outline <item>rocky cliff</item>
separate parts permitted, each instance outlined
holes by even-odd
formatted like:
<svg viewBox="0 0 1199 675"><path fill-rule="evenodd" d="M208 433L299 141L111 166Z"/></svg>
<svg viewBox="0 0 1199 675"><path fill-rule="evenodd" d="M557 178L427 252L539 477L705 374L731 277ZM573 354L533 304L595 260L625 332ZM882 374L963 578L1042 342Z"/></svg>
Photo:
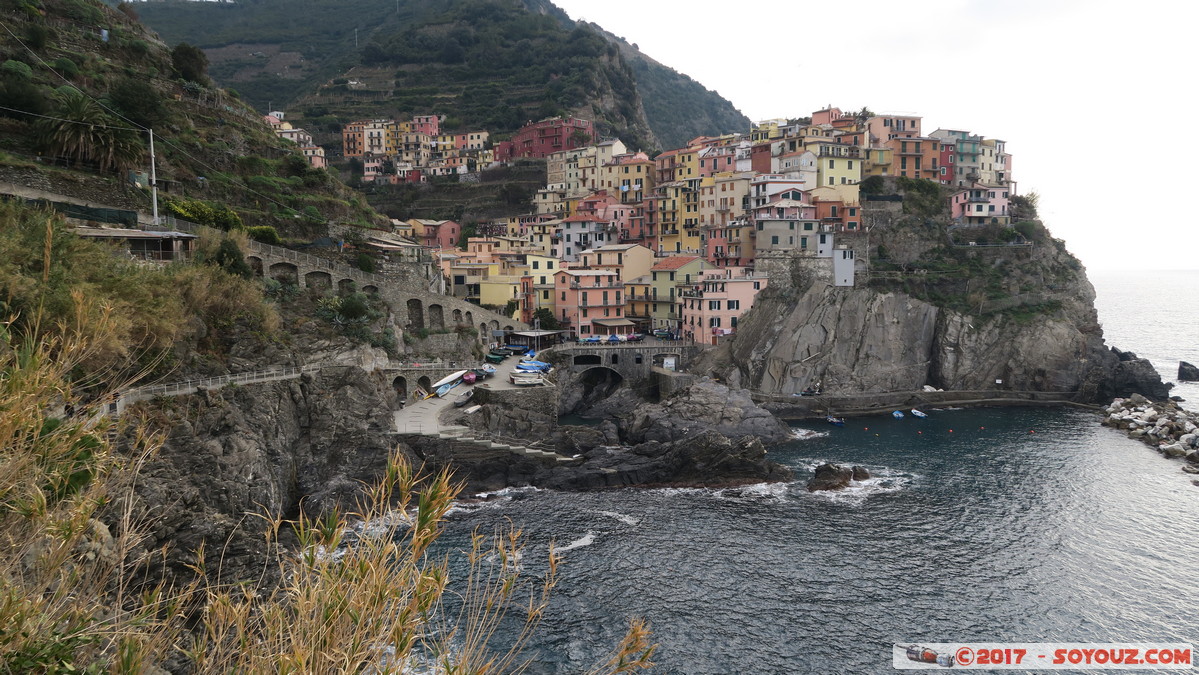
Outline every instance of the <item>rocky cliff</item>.
<svg viewBox="0 0 1199 675"><path fill-rule="evenodd" d="M722 375L731 385L769 394L795 394L811 386L833 394L912 391L928 386L949 390L973 390L1065 392L1077 401L1098 402L1137 391L1152 398L1166 398L1169 392L1146 361L1106 348L1093 303L1096 294L1080 264L1036 223L1028 223L1026 238L1010 228L952 228L932 217L895 213L871 213L867 202L866 222L875 224L870 234L832 235L858 253L855 286L833 286L830 259L803 255L766 262L771 268L770 284L742 322L734 339L706 357L703 365ZM989 247L967 242L992 236Z"/></svg>

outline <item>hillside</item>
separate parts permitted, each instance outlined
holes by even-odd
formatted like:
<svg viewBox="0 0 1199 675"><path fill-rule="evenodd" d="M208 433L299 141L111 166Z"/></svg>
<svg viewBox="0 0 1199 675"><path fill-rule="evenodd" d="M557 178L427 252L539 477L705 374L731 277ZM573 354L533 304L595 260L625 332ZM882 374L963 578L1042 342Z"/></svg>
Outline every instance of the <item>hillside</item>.
<svg viewBox="0 0 1199 675"><path fill-rule="evenodd" d="M0 14L7 32L0 51L0 181L127 209L151 210L149 190L132 188L124 178L133 172L150 173L149 141L152 129L162 212L169 212L169 202L207 205L221 211L230 206L244 225L273 225L286 237L309 238L325 233L327 221L372 225L386 221L330 172L311 168L293 143L279 139L255 112L235 95L213 87L205 72L202 52L171 49L140 23L132 10L117 11L96 0L41 0L36 3L0 0Z"/></svg>
<svg viewBox="0 0 1199 675"><path fill-rule="evenodd" d="M336 3L332 0L247 0L237 3L154 2L137 5L144 20L172 44L186 42L203 48L212 62L211 73L220 84L240 90L252 105L304 113L306 118L340 122L363 117L402 117L431 112L448 116L445 127L453 131L484 127L498 135L513 131L528 120L569 112L596 120L602 132L618 136L632 147L650 150L672 147L694 136L746 128L748 120L719 95L638 53L636 49L592 25L572 22L559 8L541 0L350 0Z"/></svg>

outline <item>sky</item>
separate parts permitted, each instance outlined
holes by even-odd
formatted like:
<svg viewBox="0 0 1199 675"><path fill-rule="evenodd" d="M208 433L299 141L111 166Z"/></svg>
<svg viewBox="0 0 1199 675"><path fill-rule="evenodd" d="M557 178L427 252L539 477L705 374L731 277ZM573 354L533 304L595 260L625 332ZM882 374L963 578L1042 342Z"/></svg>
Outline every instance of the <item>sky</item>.
<svg viewBox="0 0 1199 675"><path fill-rule="evenodd" d="M1006 141L1018 194L1038 193L1044 223L1089 270L1199 269L1199 216L1175 204L1175 199L1198 193L1182 130L1197 98L1193 73L1199 59L1193 27L1199 22L1199 3L1155 0L1116 3L1108 0L862 0L840 4L794 0L553 0L573 18L590 21L636 45L648 56L689 76L728 99L751 120L805 116L830 104L845 110L919 114L926 133L943 126Z"/></svg>

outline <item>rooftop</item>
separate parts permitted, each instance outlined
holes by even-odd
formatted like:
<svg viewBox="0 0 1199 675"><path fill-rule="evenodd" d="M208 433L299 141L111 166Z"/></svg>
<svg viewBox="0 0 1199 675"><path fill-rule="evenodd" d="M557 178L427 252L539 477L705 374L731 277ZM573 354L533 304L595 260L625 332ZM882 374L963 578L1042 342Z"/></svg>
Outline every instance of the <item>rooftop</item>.
<svg viewBox="0 0 1199 675"><path fill-rule="evenodd" d="M659 271L679 269L693 262L702 259L697 256L672 256L659 260L651 269L651 271Z"/></svg>

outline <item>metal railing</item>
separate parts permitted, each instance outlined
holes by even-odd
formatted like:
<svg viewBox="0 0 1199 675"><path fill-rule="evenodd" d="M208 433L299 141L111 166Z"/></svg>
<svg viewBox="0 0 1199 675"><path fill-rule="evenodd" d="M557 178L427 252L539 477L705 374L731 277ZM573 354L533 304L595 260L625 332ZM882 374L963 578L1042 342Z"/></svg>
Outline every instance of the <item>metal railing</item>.
<svg viewBox="0 0 1199 675"><path fill-rule="evenodd" d="M305 373L316 372L321 367L312 365L297 367L278 367L259 371L207 378L186 380L167 384L146 386L128 390L122 397L128 402L159 396L171 396L192 393L201 388L214 389L233 384L248 384L296 378Z"/></svg>

